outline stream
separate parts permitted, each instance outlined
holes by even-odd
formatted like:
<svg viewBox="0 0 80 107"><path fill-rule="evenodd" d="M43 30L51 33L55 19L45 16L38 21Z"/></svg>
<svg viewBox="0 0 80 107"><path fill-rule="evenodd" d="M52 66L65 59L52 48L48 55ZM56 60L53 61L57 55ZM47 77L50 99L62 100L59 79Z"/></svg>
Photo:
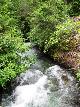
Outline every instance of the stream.
<svg viewBox="0 0 80 107"><path fill-rule="evenodd" d="M80 107L80 105L78 101L77 94L78 96L78 90L76 81L74 77L74 76L71 75L70 71L66 70L62 68L58 65L54 64L54 62L52 61L44 55L37 49L35 47L22 54L23 57L28 56L26 55L33 56L31 55L36 55L36 60L35 64L34 64L27 70L18 77L16 78L16 82L14 82L18 85L13 90L11 95L10 95L7 93L2 95L2 103L0 107Z"/></svg>

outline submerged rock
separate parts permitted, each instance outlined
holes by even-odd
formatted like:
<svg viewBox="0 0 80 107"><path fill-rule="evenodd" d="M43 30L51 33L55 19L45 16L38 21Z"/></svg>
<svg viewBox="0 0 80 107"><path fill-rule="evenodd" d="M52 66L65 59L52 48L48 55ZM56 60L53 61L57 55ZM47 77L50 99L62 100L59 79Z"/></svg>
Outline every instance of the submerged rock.
<svg viewBox="0 0 80 107"><path fill-rule="evenodd" d="M61 78L65 81L67 82L68 80L68 78L66 74L63 74Z"/></svg>

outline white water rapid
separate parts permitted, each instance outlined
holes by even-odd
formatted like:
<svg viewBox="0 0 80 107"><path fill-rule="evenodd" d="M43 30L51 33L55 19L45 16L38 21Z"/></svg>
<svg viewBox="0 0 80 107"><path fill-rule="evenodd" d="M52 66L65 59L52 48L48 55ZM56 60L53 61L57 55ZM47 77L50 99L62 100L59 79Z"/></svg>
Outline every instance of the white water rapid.
<svg viewBox="0 0 80 107"><path fill-rule="evenodd" d="M46 85L47 81L47 76L45 76L41 77L35 84L20 86L18 86L15 91L15 97L16 95L15 103L10 106L13 107L47 107L47 103L45 102L48 102L48 98L47 93L48 92L45 88L44 86Z"/></svg>

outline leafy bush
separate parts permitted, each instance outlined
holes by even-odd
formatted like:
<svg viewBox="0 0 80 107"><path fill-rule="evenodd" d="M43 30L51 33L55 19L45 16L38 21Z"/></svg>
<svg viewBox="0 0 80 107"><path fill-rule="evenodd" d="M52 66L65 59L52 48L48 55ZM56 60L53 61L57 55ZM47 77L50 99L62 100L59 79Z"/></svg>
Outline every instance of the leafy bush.
<svg viewBox="0 0 80 107"><path fill-rule="evenodd" d="M38 3L38 8L37 6L35 10L34 8L34 10L29 19L30 19L31 26L30 39L30 40L35 41L33 42L39 45L39 46L44 48L44 47L46 43L49 39L50 37L53 33L55 31L56 25L64 21L65 20L67 15L66 10L67 7L66 6L62 0L54 1L54 2L51 0L52 1L46 0L40 3Z"/></svg>
<svg viewBox="0 0 80 107"><path fill-rule="evenodd" d="M45 50L49 50L47 49L52 48L54 51L56 49L62 51L69 51L76 47L79 42L75 40L77 39L74 38L78 32L79 28L79 22L75 22L72 20L68 18L65 22L62 23L57 25L56 28L56 29L52 35L51 37L50 35L50 38L48 42L47 42L45 46Z"/></svg>
<svg viewBox="0 0 80 107"><path fill-rule="evenodd" d="M18 1L10 0L4 0L0 1L0 86L4 87L7 82L8 81L9 81L14 78L19 74L25 70L25 69L29 67L32 61L32 59L28 58L24 60L27 60L27 64L25 63L23 63L24 58L23 58L18 54L24 52L26 50L28 50L28 47L23 43L24 39L23 41L21 30L19 29L18 22L17 10L18 6L17 8Z"/></svg>
<svg viewBox="0 0 80 107"><path fill-rule="evenodd" d="M25 51L25 49L26 49L24 44L23 43L22 38L16 37L15 38L13 33L13 35L10 34L12 33L8 34L5 36L4 34L3 37L0 38L0 53L1 51L0 56L0 85L3 86L5 85L7 81L9 81L13 78L14 78L19 74L29 67L32 62L32 59L27 57L27 60L25 56L25 59L21 56L18 54ZM24 60L28 62L26 63L24 63Z"/></svg>
<svg viewBox="0 0 80 107"><path fill-rule="evenodd" d="M80 0L71 0L69 5L70 7L69 12L70 16L79 16L80 14Z"/></svg>

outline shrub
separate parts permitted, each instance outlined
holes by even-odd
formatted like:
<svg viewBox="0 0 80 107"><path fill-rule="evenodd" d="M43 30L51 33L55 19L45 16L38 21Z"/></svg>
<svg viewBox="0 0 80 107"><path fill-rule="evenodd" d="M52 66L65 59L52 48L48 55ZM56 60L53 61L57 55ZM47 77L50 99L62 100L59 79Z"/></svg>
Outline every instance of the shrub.
<svg viewBox="0 0 80 107"><path fill-rule="evenodd" d="M66 20L66 21L62 23L57 25L56 28L56 29L52 35L53 36L50 36L49 40L46 44L45 46L45 50L49 50L47 49L52 48L54 51L56 49L62 51L69 51L76 47L79 42L80 41L78 41L74 38L78 32L79 30L79 22L74 22L73 20L69 19Z"/></svg>
<svg viewBox="0 0 80 107"><path fill-rule="evenodd" d="M51 0L52 1L46 0L40 3L37 4L39 4L37 8L36 6L36 10L35 8L34 10L29 19L30 19L31 26L30 39L30 40L35 41L33 42L39 45L39 46L44 48L44 47L46 43L49 39L51 35L52 35L55 30L56 25L62 22L66 19L67 14L66 13L66 8L67 8L63 1L62 0L54 1L54 2Z"/></svg>
<svg viewBox="0 0 80 107"><path fill-rule="evenodd" d="M27 63L22 63L24 62L24 58L23 58L18 54L24 52L26 52L24 51L30 49L23 43L24 41L22 37L22 34L20 29L18 25L18 21L17 10L18 7L15 6L18 4L15 4L19 2L18 1L10 0L3 0L1 1L0 2L0 86L4 87L6 85L7 81L9 81L14 78L19 74L24 71L25 71L25 69L29 67L32 62L32 59L27 57L25 58L27 59L25 59Z"/></svg>
<svg viewBox="0 0 80 107"><path fill-rule="evenodd" d="M80 0L71 0L69 4L70 7L69 12L70 16L79 16L80 14Z"/></svg>

